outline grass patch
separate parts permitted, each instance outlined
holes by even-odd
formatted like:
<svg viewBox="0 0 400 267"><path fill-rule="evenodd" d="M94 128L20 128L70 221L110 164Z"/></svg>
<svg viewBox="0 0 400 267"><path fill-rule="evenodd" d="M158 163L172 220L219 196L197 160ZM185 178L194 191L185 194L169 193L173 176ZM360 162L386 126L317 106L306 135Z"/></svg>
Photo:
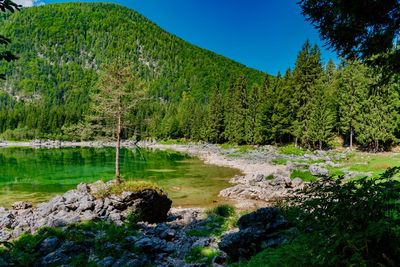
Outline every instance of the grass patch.
<svg viewBox="0 0 400 267"><path fill-rule="evenodd" d="M273 158L271 162L274 164L279 165L286 165L288 161L288 159L278 158L274 159Z"/></svg>
<svg viewBox="0 0 400 267"><path fill-rule="evenodd" d="M338 167L330 167L329 169L330 173L335 174L341 175L345 173L341 169L345 168L352 172L371 173L373 178L379 177L380 175L384 173L386 169L397 166L400 166L400 154L396 153L383 153L379 154L361 153L352 153L345 158L335 162L342 164ZM395 178L399 179L398 174ZM363 177L364 175L359 176Z"/></svg>
<svg viewBox="0 0 400 267"><path fill-rule="evenodd" d="M217 215L215 216L220 216L226 218L228 218L234 215L235 215L235 209L233 206L225 204L223 204L216 207L210 209L206 211L206 213L208 216Z"/></svg>
<svg viewBox="0 0 400 267"><path fill-rule="evenodd" d="M295 155L300 156L305 155L307 151L305 149L298 147L293 146L295 145L285 145L287 146L282 146L278 148L278 153L288 155Z"/></svg>
<svg viewBox="0 0 400 267"><path fill-rule="evenodd" d="M251 145L237 145L226 143L220 145L218 146L222 149L229 150L235 150L227 155L229 156L232 157L237 157L247 153L248 152L255 149L255 147Z"/></svg>
<svg viewBox="0 0 400 267"><path fill-rule="evenodd" d="M274 179L274 175L272 174L269 175L264 178L267 180L273 180Z"/></svg>
<svg viewBox="0 0 400 267"><path fill-rule="evenodd" d="M196 263L209 265L212 263L212 259L220 254L220 253L217 249L209 247L195 246L190 251L186 257L186 262L191 263Z"/></svg>
<svg viewBox="0 0 400 267"><path fill-rule="evenodd" d="M296 178L300 178L304 181L309 182L316 181L317 179L316 177L312 175L310 171L306 170L292 170L291 173L290 178L292 179Z"/></svg>
<svg viewBox="0 0 400 267"><path fill-rule="evenodd" d="M108 197L112 195L119 195L123 193L124 192L138 192L143 190L150 189L155 190L161 194L162 190L159 186L154 183L147 181L140 181L132 180L130 181L124 181L119 185L115 184L100 186L97 189L93 194L96 198L103 198Z"/></svg>
<svg viewBox="0 0 400 267"><path fill-rule="evenodd" d="M203 226L196 229L189 230L186 235L199 237L202 236L208 236L219 237L225 232L230 229L235 227L238 219L238 214L236 214L235 210L232 206L228 205L222 205L212 208L206 211L207 217L206 222Z"/></svg>
<svg viewBox="0 0 400 267"><path fill-rule="evenodd" d="M157 141L157 143L165 145L184 145L189 144L189 141L183 138L179 139L169 139L165 140Z"/></svg>

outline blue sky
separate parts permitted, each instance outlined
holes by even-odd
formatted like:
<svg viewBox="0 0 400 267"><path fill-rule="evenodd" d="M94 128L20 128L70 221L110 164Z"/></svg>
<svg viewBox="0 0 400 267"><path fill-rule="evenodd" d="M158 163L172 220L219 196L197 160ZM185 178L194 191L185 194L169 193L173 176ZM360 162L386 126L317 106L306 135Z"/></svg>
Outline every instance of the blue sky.
<svg viewBox="0 0 400 267"><path fill-rule="evenodd" d="M166 30L193 44L213 51L235 60L250 67L272 74L283 72L289 67L293 67L297 55L303 43L308 39L313 43L320 45L324 62L332 58L337 61L336 54L322 47L324 42L320 40L318 33L309 22L305 21L295 0L115 0L115 2L133 9L139 12ZM61 2L62 1L44 0L45 3Z"/></svg>

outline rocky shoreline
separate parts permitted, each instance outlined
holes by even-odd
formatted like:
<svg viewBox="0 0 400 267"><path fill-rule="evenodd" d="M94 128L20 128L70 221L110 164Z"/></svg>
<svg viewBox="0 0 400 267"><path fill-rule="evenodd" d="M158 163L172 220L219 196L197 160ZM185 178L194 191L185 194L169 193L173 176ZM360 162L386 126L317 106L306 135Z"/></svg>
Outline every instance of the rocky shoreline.
<svg viewBox="0 0 400 267"><path fill-rule="evenodd" d="M144 142L124 141L121 145L127 148L134 148L138 147L150 149L171 150L197 157L204 161L205 163L238 169L243 174L231 178L230 182L233 186L223 189L218 195L227 200L239 209L249 210L270 205L278 200L286 197L292 195L294 191L303 187L305 182L298 177L290 178L292 170L298 168L305 168L310 171L312 175L319 176L328 176L327 165L333 166L332 158L326 155L326 152L322 151L316 154L308 154L300 156L278 154L275 146L262 146L239 155L235 154L234 149L230 148L225 149L220 146L211 144L191 143L183 145L173 144L162 144L155 142ZM0 147L11 147L53 148L76 147L92 147L97 148L114 146L115 142L99 141L73 142L69 141L34 140L29 142L0 142ZM311 164L290 162L291 160L310 161L323 161L326 163ZM273 164L273 160L278 158L288 160L289 163L284 165ZM355 173L347 173L349 177L356 175Z"/></svg>
<svg viewBox="0 0 400 267"><path fill-rule="evenodd" d="M161 191L150 189L142 189L136 192L123 192L119 195L108 195L104 197L94 197L105 184L99 182L92 184L80 184L77 188L53 199L34 208L29 202L16 202L11 210L0 208L0 241L9 249L0 251L0 266L28 265L41 266L73 266L77 260L96 266L205 266L226 266L228 262L248 258L263 249L280 245L286 241L293 230L276 208L264 208L240 217L238 221L238 228L226 225L230 220L233 224L237 219L234 211L226 207L219 211L207 211L203 209L171 209L171 200ZM25 232L32 236L23 235L23 249L28 239L34 240L28 250L31 258L25 258L26 254L21 254L17 239ZM133 213L140 214L140 220L132 221L128 216ZM212 251L212 255L205 258L201 255L201 250ZM90 226L81 223L94 222ZM110 223L108 227L103 222Z"/></svg>
<svg viewBox="0 0 400 267"><path fill-rule="evenodd" d="M222 190L219 196L230 200L235 207L239 209L249 210L271 205L278 200L293 194L294 190L300 189L304 186L304 182L300 178L290 179L290 170L285 166L272 164L271 161L275 152L275 148L271 146L267 146L263 147L254 154L248 153L243 156L229 156L230 149L223 149L216 145L206 144L172 145L165 145L156 143L138 144L142 147L150 148L154 149L171 150L187 154L198 157L206 163L211 164L239 169L244 174L230 178L232 186Z"/></svg>

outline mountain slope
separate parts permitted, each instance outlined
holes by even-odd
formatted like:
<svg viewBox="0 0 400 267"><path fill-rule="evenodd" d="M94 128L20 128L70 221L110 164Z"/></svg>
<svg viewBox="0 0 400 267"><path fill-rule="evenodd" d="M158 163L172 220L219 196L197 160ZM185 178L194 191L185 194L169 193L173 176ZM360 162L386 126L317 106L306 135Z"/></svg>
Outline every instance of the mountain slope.
<svg viewBox="0 0 400 267"><path fill-rule="evenodd" d="M134 66L140 76L148 81L152 95L174 102L179 101L184 91L198 101L205 101L218 85L225 92L231 78L243 74L251 84L256 83L261 84L264 78L264 74L219 55L192 45L166 32L138 13L122 6L106 3L62 3L24 9L14 14L3 14L0 23L1 33L12 39L11 49L21 58L13 63L0 62L0 72L7 73L7 80L0 84L0 132L18 127L39 128L43 132L49 132L64 125L78 123L86 109L88 101L88 94L96 82L98 70L104 65L120 57ZM26 113L36 117L34 121L27 122L25 116L19 113ZM48 117L49 109L60 115L53 119Z"/></svg>
<svg viewBox="0 0 400 267"><path fill-rule="evenodd" d="M20 60L16 61L15 66L11 66L8 73L12 76L18 76L13 87L17 90L22 90L28 92L38 91L45 92L46 85L35 83L38 81L54 83L57 87L55 91L65 87L64 83L72 80L66 72L92 72L113 59L121 57L131 61L141 75L152 80L152 84L162 96L177 97L184 90L188 88L195 92L204 93L209 90L209 85L228 80L232 73L242 72L252 80L259 80L261 73L247 68L240 64L211 52L194 46L166 32L133 10L114 4L90 3L63 3L29 8L10 16L1 24L4 34L13 40L12 48L20 56ZM60 77L53 77L55 73L60 73ZM40 78L34 77L40 74Z"/></svg>

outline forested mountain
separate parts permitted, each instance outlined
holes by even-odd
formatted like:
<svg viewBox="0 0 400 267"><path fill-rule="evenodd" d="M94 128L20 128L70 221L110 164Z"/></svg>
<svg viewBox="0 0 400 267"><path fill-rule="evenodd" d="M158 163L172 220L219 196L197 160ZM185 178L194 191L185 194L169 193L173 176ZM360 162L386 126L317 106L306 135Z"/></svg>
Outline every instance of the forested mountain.
<svg viewBox="0 0 400 267"><path fill-rule="evenodd" d="M205 103L217 88L225 92L232 77L243 75L251 83L262 84L265 74L242 65L224 57L190 44L164 31L146 18L134 11L118 5L105 3L64 3L28 8L14 14L3 14L0 25L3 34L12 39L11 50L20 58L12 63L0 63L0 73L5 72L8 78L1 83L0 104L0 132L10 129L20 129L19 133L28 132L31 137L55 137L63 134L62 127L67 128L81 121L88 105L90 92L97 81L98 72L104 65L118 59L129 63L140 77L147 82L151 96L158 100L156 104L147 103L146 112L151 112L152 108L159 109L160 100L165 107L184 99L189 98L197 103Z"/></svg>
<svg viewBox="0 0 400 267"><path fill-rule="evenodd" d="M400 136L399 74L394 74L389 78L377 68L372 68L357 62L342 62L338 67L330 61L326 65L322 62L319 48L306 41L299 53L293 70L289 69L284 74L273 77L240 64L211 52L192 45L164 31L136 12L124 7L113 4L91 3L62 3L24 9L16 14L4 14L0 23L2 33L13 40L10 49L21 58L11 63L0 62L0 72L8 76L0 85L0 137L6 139L56 138L61 139L90 139L99 137L87 127L92 93L96 91L99 74L107 65L117 61L129 66L134 76L140 78L149 89L149 95L128 116L132 126L123 132L125 138L185 139L218 143L227 142L239 144L271 144L293 142L309 148L322 148L331 147L335 137L341 136L346 146L356 144L360 147L377 151L397 143Z"/></svg>

